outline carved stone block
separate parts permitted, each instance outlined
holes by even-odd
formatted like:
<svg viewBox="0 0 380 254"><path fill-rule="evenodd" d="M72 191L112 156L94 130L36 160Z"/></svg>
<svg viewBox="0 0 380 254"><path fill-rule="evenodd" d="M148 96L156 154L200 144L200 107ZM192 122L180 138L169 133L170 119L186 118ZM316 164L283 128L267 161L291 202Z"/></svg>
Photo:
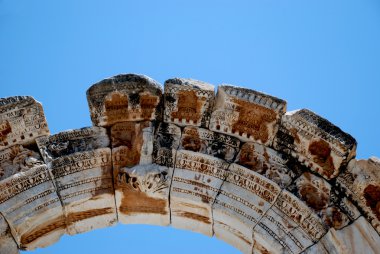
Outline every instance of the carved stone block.
<svg viewBox="0 0 380 254"><path fill-rule="evenodd" d="M235 161L238 164L258 173L275 182L282 188L284 188L291 184L292 181L298 174L297 170L291 170L287 167L288 159L286 156L274 150L257 143L249 142L243 145Z"/></svg>
<svg viewBox="0 0 380 254"><path fill-rule="evenodd" d="M177 142L177 148L181 132L178 126L161 125L158 130L159 136L155 141L153 137L154 129L151 122L145 122L136 123L128 122L115 124L111 129L114 171L115 187L115 195L119 218L119 222L127 224L145 224L170 225L170 214L168 198L169 194L169 189L173 168L170 164L175 158L175 150L172 149ZM153 161L153 155L155 155L155 161ZM179 133L179 137L175 136Z"/></svg>
<svg viewBox="0 0 380 254"><path fill-rule="evenodd" d="M17 173L26 171L33 167L44 164L41 157L39 153L31 149L25 147L21 145L15 145L8 148L4 149L0 151L0 180L5 179Z"/></svg>
<svg viewBox="0 0 380 254"><path fill-rule="evenodd" d="M239 165L235 164L231 164L228 171L226 180L223 182L222 186L213 206L214 231L215 236L236 247L244 253L250 253L253 242L252 235L254 226L258 223L261 218L274 203L281 190L277 184L269 180L257 173Z"/></svg>
<svg viewBox="0 0 380 254"><path fill-rule="evenodd" d="M159 83L148 77L143 75L129 74L125 74L123 75L118 75L101 81L90 87L87 91L87 99L89 104L92 122L96 126L109 126L119 122L130 121L135 121L154 120L161 117L161 107L160 103L162 92L161 86Z"/></svg>
<svg viewBox="0 0 380 254"><path fill-rule="evenodd" d="M37 247L45 247L54 243L66 232L66 223L61 203L56 191L56 189L48 170L44 164L43 166L35 167L25 172L21 172L6 179L0 182L0 209L2 214L10 224L12 228L12 232L18 245L22 249L31 250Z"/></svg>
<svg viewBox="0 0 380 254"><path fill-rule="evenodd" d="M333 253L340 254L354 254L358 253L375 254L379 253L380 247L380 236L376 232L366 220L365 218L361 217L350 225L346 227L341 230L330 229L328 233L315 245L308 249L303 253L308 254L312 254L316 253L327 254Z"/></svg>
<svg viewBox="0 0 380 254"><path fill-rule="evenodd" d="M220 188L226 176L226 172L229 164L223 161L223 160L206 155L190 151L178 150L176 158L175 167L170 193L171 217L172 226L197 232L211 236L213 235L212 223L212 214L211 207Z"/></svg>
<svg viewBox="0 0 380 254"><path fill-rule="evenodd" d="M228 162L233 162L236 155L239 150L240 141L236 138L218 133L216 133L206 129L194 127L189 126L184 128L183 133L181 139L181 144L180 149L201 153L213 156L217 158L223 159Z"/></svg>
<svg viewBox="0 0 380 254"><path fill-rule="evenodd" d="M0 253L3 254L19 254L18 246L17 245L11 233L11 230L8 224L5 220L3 216L0 213Z"/></svg>
<svg viewBox="0 0 380 254"><path fill-rule="evenodd" d="M173 123L182 126L195 126L208 128L209 121L214 99L214 86L204 82L190 79L185 79L173 78L175 79L170 79L165 82L165 90L164 121L167 123Z"/></svg>
<svg viewBox="0 0 380 254"><path fill-rule="evenodd" d="M296 111L288 112L282 117L281 125L274 143L275 149L291 155L296 158L302 163L328 180L335 178L339 173L341 168L347 165L348 161L355 156L356 150L356 142L354 138L323 118L306 109Z"/></svg>
<svg viewBox="0 0 380 254"><path fill-rule="evenodd" d="M108 136L105 128L99 127L87 127L79 129L64 131L54 135L41 137L36 139L37 144L42 155L46 163L50 162L54 159L64 156L72 154L78 152L91 151L95 150L99 148L108 147L110 144L110 140Z"/></svg>
<svg viewBox="0 0 380 254"><path fill-rule="evenodd" d="M101 228L111 226L117 222L112 175L112 171L111 152L109 148L100 148L92 151L84 152L80 152L54 159L50 164L50 168L55 180L59 196L63 205L66 221L68 234L72 235L89 231L97 228Z"/></svg>
<svg viewBox="0 0 380 254"><path fill-rule="evenodd" d="M380 165L380 159L373 157L368 160L351 160L347 167L347 170L337 178L337 183L342 189L358 206L363 211L365 216L379 234L380 234Z"/></svg>
<svg viewBox="0 0 380 254"><path fill-rule="evenodd" d="M28 144L33 143L35 138L40 136L49 135L49 131L43 110L42 105L29 96L13 96L15 97L3 98L0 99L0 151L8 147L18 144Z"/></svg>
<svg viewBox="0 0 380 254"><path fill-rule="evenodd" d="M252 141L266 145L271 145L277 130L277 125L282 115L286 110L286 102L280 99L251 90L243 88L226 85L218 86L218 91L216 101L210 122L210 130L234 136L245 142Z"/></svg>

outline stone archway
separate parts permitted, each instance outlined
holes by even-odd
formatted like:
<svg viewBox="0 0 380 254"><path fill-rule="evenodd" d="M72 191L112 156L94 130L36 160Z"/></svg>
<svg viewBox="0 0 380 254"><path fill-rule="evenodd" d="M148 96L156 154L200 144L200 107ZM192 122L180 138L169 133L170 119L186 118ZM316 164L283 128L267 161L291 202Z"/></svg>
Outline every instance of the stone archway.
<svg viewBox="0 0 380 254"><path fill-rule="evenodd" d="M87 95L93 126L50 135L41 104L26 95L0 99L0 244L0 253L17 253L19 249L32 249L53 244L64 234L72 235L120 223L149 224L181 228L220 238L245 253L355 253L362 251L375 254L380 246L380 174L380 162L377 158L355 161L356 140L328 121L306 109L286 113L286 101L251 90L227 85L219 86L215 96L213 86L204 82L187 79L170 79L165 82L164 92L157 82L143 75L125 74L103 80L88 89Z"/></svg>

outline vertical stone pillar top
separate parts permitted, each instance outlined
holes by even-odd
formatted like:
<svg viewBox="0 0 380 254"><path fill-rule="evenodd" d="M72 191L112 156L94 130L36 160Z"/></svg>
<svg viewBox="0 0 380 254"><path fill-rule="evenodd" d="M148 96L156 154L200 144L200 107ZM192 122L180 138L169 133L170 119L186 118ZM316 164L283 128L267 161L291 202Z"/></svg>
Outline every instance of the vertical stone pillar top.
<svg viewBox="0 0 380 254"><path fill-rule="evenodd" d="M282 117L281 126L278 132L274 145L275 149L290 154L312 170L329 180L335 178L339 173L341 168L347 165L350 159L354 158L356 151L356 140L350 135L344 132L339 128L327 120L306 109L296 110L297 111L288 112Z"/></svg>
<svg viewBox="0 0 380 254"><path fill-rule="evenodd" d="M286 102L280 99L249 89L227 85L219 86L216 100L210 122L210 130L234 136L245 142L252 141L270 146L272 143L277 130L277 125L281 117L286 112Z"/></svg>
<svg viewBox="0 0 380 254"><path fill-rule="evenodd" d="M87 91L87 99L89 104L92 122L96 126L109 126L119 122L132 121L155 120L161 118L161 106L160 102L162 93L161 85L156 81L144 75L132 74L122 74L101 81L90 87Z"/></svg>
<svg viewBox="0 0 380 254"><path fill-rule="evenodd" d="M167 123L171 123L183 126L194 126L207 128L209 123L210 115L214 100L214 86L210 84L201 81L190 79L173 78L165 81L164 121Z"/></svg>
<svg viewBox="0 0 380 254"><path fill-rule="evenodd" d="M0 151L11 146L19 144L24 145L33 143L36 137L42 136L50 134L43 110L42 105L30 96L12 96L14 97L0 98Z"/></svg>

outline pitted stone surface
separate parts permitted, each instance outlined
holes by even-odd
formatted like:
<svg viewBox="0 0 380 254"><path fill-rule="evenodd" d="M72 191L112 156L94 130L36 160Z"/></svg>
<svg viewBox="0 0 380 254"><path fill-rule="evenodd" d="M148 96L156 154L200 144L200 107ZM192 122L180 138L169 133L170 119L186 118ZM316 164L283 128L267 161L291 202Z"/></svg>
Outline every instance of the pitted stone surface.
<svg viewBox="0 0 380 254"><path fill-rule="evenodd" d="M355 139L325 119L306 109L296 111L288 112L282 117L281 125L274 143L275 149L290 154L312 170L329 180L336 177L339 173L341 168L345 166L356 154L356 143Z"/></svg>
<svg viewBox="0 0 380 254"><path fill-rule="evenodd" d="M220 86L215 97L213 85L200 81L177 78L166 80L164 94L159 83L143 75L124 74L100 81L88 89L87 94L93 127L65 131L50 136L41 105L29 96L16 96L0 100L0 253L18 253L18 249L28 250L53 244L64 234L75 234L113 225L117 222L126 224L139 223L176 227L218 237L245 253L378 253L380 242L380 225L379 221L380 159L355 160L356 142L351 136L321 117L308 110L300 110L286 113L286 101L253 90L226 85Z"/></svg>

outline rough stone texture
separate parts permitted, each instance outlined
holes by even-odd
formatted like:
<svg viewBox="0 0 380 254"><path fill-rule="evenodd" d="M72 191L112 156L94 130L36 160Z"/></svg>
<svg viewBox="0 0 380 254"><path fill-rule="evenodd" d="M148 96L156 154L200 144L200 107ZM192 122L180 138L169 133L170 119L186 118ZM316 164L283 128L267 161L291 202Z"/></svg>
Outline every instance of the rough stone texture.
<svg viewBox="0 0 380 254"><path fill-rule="evenodd" d="M175 167L171 188L170 204L171 206L171 220L172 226L197 232L210 236L214 235L212 227L213 222L212 215L212 205L218 192L221 187L226 175L228 164L222 160L211 156L184 150L178 150L176 158Z"/></svg>
<svg viewBox="0 0 380 254"><path fill-rule="evenodd" d="M181 126L195 126L207 128L209 123L210 115L214 100L214 86L204 82L190 79L182 79L177 78L173 79L170 79L165 82L165 92L164 115L164 121L167 123L172 123Z"/></svg>
<svg viewBox="0 0 380 254"><path fill-rule="evenodd" d="M159 83L143 75L123 74L101 81L88 89L87 94L93 127L66 131L50 136L41 105L31 97L21 96L0 99L0 253L18 253L18 249L28 250L53 244L63 233L76 234L118 223L139 223L172 226L218 237L245 253L379 253L380 248L380 159L355 160L356 141L331 123L306 109L285 113L286 101L251 90L227 85L220 86L216 98L213 86L200 81L176 78L166 81L164 96Z"/></svg>
<svg viewBox="0 0 380 254"><path fill-rule="evenodd" d="M18 254L19 252L18 247L12 236L10 228L8 224L5 220L3 216L0 214L0 254Z"/></svg>
<svg viewBox="0 0 380 254"><path fill-rule="evenodd" d="M286 110L286 102L277 98L257 92L257 91L227 85L218 86L218 91L216 100L210 122L210 130L226 134L237 137L243 141L254 141L266 145L271 145L277 130L277 123L282 115Z"/></svg>
<svg viewBox="0 0 380 254"><path fill-rule="evenodd" d="M62 206L55 187L46 165L31 168L25 172L21 172L6 179L0 182L0 210L7 222L9 222L12 229L12 233L18 245L22 249L33 249L37 247L44 247L50 245L58 240L66 231L66 224Z"/></svg>
<svg viewBox="0 0 380 254"><path fill-rule="evenodd" d="M337 178L337 183L350 198L356 203L363 212L364 215L380 235L380 159L373 157L368 160L352 160L349 164L346 171Z"/></svg>
<svg viewBox="0 0 380 254"><path fill-rule="evenodd" d="M87 97L90 109L91 117L92 121L95 126L109 126L116 123L126 121L134 121L153 120L162 113L158 112L161 108L157 107L160 103L160 98L162 93L160 84L147 76L134 74L126 74L124 75L118 75L101 81L90 87L87 91Z"/></svg>
<svg viewBox="0 0 380 254"><path fill-rule="evenodd" d="M275 149L290 154L312 170L329 180L336 177L339 173L341 168L347 165L350 159L354 157L356 153L356 143L355 139L325 119L306 109L296 111L288 112L282 117L281 125L274 143Z"/></svg>
<svg viewBox="0 0 380 254"><path fill-rule="evenodd" d="M228 171L228 175L222 186L213 206L214 228L215 236L239 248L242 252L247 253L252 249L253 240L252 233L254 227L266 212L274 203L281 190L279 186L275 183L255 172L236 164L231 164Z"/></svg>
<svg viewBox="0 0 380 254"><path fill-rule="evenodd" d="M50 134L41 104L35 101L31 96L13 96L15 97L1 98L0 101L0 151L11 146L19 144L28 144L33 143L36 137L42 136Z"/></svg>
<svg viewBox="0 0 380 254"><path fill-rule="evenodd" d="M361 217L352 224L346 227L341 230L336 230L332 229L315 245L308 249L303 253L308 254L313 254L317 253L324 254L356 254L358 253L375 254L379 253L380 249L380 236L376 232L364 218Z"/></svg>

